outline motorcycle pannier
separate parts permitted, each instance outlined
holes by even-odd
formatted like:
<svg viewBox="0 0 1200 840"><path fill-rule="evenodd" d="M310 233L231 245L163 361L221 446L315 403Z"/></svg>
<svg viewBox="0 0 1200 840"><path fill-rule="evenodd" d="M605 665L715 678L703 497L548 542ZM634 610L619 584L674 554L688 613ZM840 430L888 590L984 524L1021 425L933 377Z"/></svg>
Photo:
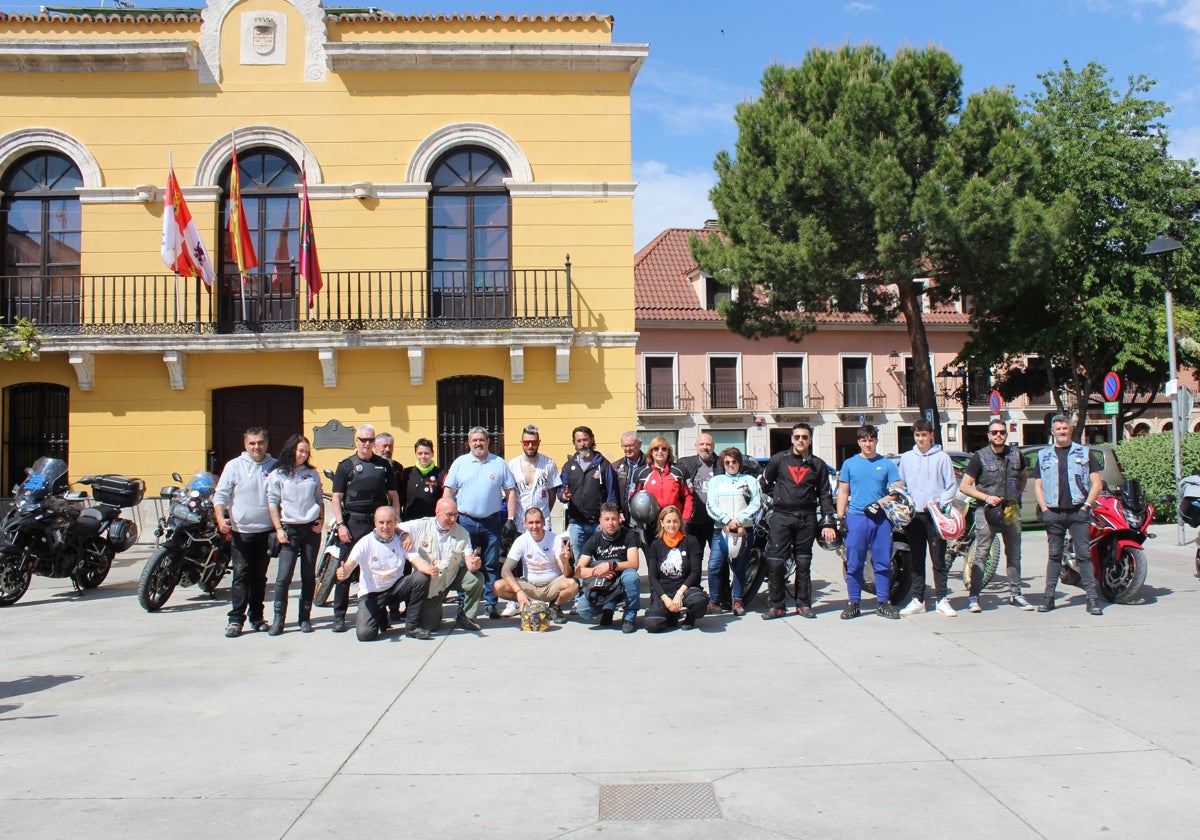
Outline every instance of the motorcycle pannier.
<svg viewBox="0 0 1200 840"><path fill-rule="evenodd" d="M145 485L143 479L126 477L118 475L100 475L93 478L91 485L93 498L97 501L106 504L123 507L133 507L140 503L144 495Z"/></svg>

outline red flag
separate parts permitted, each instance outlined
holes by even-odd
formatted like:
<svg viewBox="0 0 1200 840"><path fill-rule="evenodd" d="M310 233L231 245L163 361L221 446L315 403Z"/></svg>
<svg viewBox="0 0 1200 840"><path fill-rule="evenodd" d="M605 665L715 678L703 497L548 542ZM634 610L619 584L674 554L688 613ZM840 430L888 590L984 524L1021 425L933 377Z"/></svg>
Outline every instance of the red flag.
<svg viewBox="0 0 1200 840"><path fill-rule="evenodd" d="M286 280L289 291L291 287L291 275L289 239L290 231L290 200L285 207L285 214L282 224L282 230L280 230L273 262L271 281L272 288L277 290L282 288Z"/></svg>
<svg viewBox="0 0 1200 840"><path fill-rule="evenodd" d="M258 262L246 218L240 190L240 174L236 151L236 144L233 145L228 225L228 233L231 251L240 275L245 278L246 272L258 266Z"/></svg>
<svg viewBox="0 0 1200 840"><path fill-rule="evenodd" d="M171 166L169 170L166 195L164 200L163 227L160 253L165 264L179 275L191 277L201 277L209 291L214 280L214 270L208 253L200 237Z"/></svg>
<svg viewBox="0 0 1200 840"><path fill-rule="evenodd" d="M299 274L305 279L308 289L308 307L312 308L316 297L323 285L311 217L311 213L308 194L306 176L302 165L301 174L301 183L302 191L300 215L300 243Z"/></svg>

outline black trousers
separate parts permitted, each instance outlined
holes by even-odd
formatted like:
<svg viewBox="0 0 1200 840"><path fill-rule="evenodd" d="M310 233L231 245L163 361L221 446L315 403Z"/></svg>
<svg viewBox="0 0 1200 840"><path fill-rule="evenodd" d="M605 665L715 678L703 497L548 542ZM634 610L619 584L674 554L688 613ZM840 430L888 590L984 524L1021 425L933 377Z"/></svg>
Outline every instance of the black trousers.
<svg viewBox="0 0 1200 840"><path fill-rule="evenodd" d="M708 596L701 587L692 587L685 592L683 598L683 610L681 614L669 611L657 595L651 594L650 602L645 612L643 623L647 633L659 633L677 625L680 619L693 624L707 612Z"/></svg>
<svg viewBox="0 0 1200 840"><path fill-rule="evenodd" d="M933 567L934 577L935 600L939 600L948 595L948 569L946 563L946 543L928 512L921 511L914 514L910 523L906 528L909 544L912 569L912 582L911 597L916 600L923 601L925 596L926 582L926 559L927 551Z"/></svg>
<svg viewBox="0 0 1200 840"><path fill-rule="evenodd" d="M242 625L248 619L253 624L263 621L267 571L270 562L269 551L270 532L252 533L242 533L234 531L232 535L232 555L231 608L228 614L228 623Z"/></svg>
<svg viewBox="0 0 1200 840"><path fill-rule="evenodd" d="M335 618L344 618L348 610L350 585L359 579L359 571L357 567L352 574L344 581L339 580L335 585L333 593L333 610ZM346 524L351 536L349 542L342 543L339 556L339 566L349 558L351 549L361 538L371 533L374 529L373 521L360 521L352 518Z"/></svg>
<svg viewBox="0 0 1200 840"><path fill-rule="evenodd" d="M286 614L288 593L297 564L299 565L301 577L300 620L309 619L315 588L315 566L321 535L312 530L313 523L300 524L284 524L284 530L289 541L280 547L274 591L274 612L281 616Z"/></svg>
<svg viewBox="0 0 1200 840"><path fill-rule="evenodd" d="M817 517L815 510L787 511L776 509L772 515L769 527L769 537L765 559L769 587L768 592L768 605L772 608L785 608L785 583L786 561L789 556L794 560L796 588L795 598L797 605L812 606L811 577L812 547L816 537Z"/></svg>
<svg viewBox="0 0 1200 840"><path fill-rule="evenodd" d="M385 591L360 594L356 618L356 634L359 641L373 641L390 627L389 610L402 602L407 602L406 629L412 630L419 626L421 610L428 592L430 578L418 572L413 571L401 577Z"/></svg>

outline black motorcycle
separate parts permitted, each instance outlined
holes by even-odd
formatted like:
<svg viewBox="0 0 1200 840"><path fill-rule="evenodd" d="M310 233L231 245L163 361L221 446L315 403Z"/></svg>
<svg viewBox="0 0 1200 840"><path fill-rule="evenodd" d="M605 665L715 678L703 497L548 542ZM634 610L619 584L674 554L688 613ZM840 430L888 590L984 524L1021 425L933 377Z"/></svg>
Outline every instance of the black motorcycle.
<svg viewBox="0 0 1200 840"><path fill-rule="evenodd" d="M130 548L137 541L138 531L135 522L120 517L121 508L139 505L144 493L144 483L141 479L112 475L86 476L77 483L91 486L96 505L88 506L85 492L65 492L66 463L59 459L42 457L32 467L21 486L14 489L14 503L0 522L0 606L12 605L23 597L34 574L55 578L69 578L78 593L99 586L109 573L114 556Z"/></svg>
<svg viewBox="0 0 1200 840"><path fill-rule="evenodd" d="M149 612L159 611L168 600L177 586L189 587L195 585L211 597L215 597L217 587L229 569L231 561L231 543L217 528L212 499L218 479L211 473L199 470L186 486L166 486L159 492L160 518L155 534L160 545L146 562L139 580L138 593L139 604ZM183 481L177 472L171 476L177 481Z"/></svg>

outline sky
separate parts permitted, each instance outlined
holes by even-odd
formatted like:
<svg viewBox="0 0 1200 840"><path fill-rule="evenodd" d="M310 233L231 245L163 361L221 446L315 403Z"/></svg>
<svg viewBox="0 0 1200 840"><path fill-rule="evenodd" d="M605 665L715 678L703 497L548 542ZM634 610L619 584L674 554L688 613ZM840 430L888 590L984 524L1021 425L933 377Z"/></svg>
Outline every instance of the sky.
<svg viewBox="0 0 1200 840"><path fill-rule="evenodd" d="M1077 69L1094 60L1106 67L1116 89L1124 91L1130 75L1145 75L1157 82L1150 95L1172 107L1167 122L1174 156L1200 159L1200 0L1010 0L988 3L971 0L701 0L535 0L452 0L418 0L412 3L384 0L375 6L396 13L484 13L538 14L595 13L614 17L614 42L649 44L649 55L635 82L632 95L633 177L639 184L634 198L635 246L639 248L667 227L699 227L715 216L707 195L716 180L712 164L719 149L733 150L737 139L735 105L758 96L763 70L772 63L800 64L810 48L870 43L892 54L898 47L934 45L948 51L962 66L965 96L991 86L1011 87L1021 97L1040 89L1039 74L1060 69L1066 60ZM0 11L36 13L39 4L0 0ZM201 5L194 1L134 0L137 6ZM354 0L326 0L327 6L354 5Z"/></svg>

